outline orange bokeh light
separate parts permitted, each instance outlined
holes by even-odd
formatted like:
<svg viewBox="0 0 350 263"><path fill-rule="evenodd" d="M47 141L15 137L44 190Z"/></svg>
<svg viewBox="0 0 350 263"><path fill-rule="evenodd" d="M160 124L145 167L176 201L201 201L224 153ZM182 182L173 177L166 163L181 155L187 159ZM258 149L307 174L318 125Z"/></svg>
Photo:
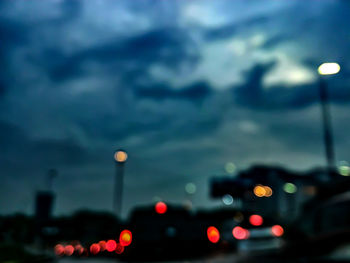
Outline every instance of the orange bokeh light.
<svg viewBox="0 0 350 263"><path fill-rule="evenodd" d="M258 186L255 186L253 190L254 194L258 197L264 197L266 195L266 191L265 187L261 185L256 185Z"/></svg>
<svg viewBox="0 0 350 263"><path fill-rule="evenodd" d="M131 231L127 230L123 230L120 235L119 240L120 244L123 246L129 246L131 244L132 240L132 235Z"/></svg>
<svg viewBox="0 0 350 263"><path fill-rule="evenodd" d="M220 239L220 234L217 228L213 226L209 226L211 227L208 227L207 232L207 236L210 242L215 243L217 243Z"/></svg>
<svg viewBox="0 0 350 263"><path fill-rule="evenodd" d="M122 151L117 151L114 156L114 159L118 162L124 162L127 160L127 156L128 157L126 152Z"/></svg>

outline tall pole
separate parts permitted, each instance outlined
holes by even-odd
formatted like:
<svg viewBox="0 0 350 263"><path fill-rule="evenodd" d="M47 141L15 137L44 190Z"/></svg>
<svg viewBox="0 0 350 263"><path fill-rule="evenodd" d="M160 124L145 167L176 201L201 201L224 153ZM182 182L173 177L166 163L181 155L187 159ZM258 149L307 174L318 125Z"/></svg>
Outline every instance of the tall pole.
<svg viewBox="0 0 350 263"><path fill-rule="evenodd" d="M331 117L329 105L328 101L327 84L326 80L324 76L337 74L341 69L339 64L335 62L322 63L318 68L318 74L320 75L319 82L319 89L321 105L323 124L324 139L325 149L326 158L329 177L331 177L333 173L332 172L335 167L335 158L332 132Z"/></svg>
<svg viewBox="0 0 350 263"><path fill-rule="evenodd" d="M117 150L114 156L115 164L115 181L114 190L113 209L117 216L121 217L122 209L123 195L123 191L124 171L124 165L127 159L127 154L126 152L122 150Z"/></svg>
<svg viewBox="0 0 350 263"><path fill-rule="evenodd" d="M331 171L335 166L335 159L334 148L332 131L331 118L330 110L328 100L327 85L326 80L322 77L320 77L319 86L320 97L322 114L323 124L324 141L327 164L329 171Z"/></svg>

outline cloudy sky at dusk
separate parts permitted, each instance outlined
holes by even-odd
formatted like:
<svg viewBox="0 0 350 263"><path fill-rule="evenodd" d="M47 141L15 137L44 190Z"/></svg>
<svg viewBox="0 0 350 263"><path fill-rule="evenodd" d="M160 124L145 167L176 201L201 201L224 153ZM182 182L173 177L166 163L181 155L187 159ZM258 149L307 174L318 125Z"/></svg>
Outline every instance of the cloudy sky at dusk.
<svg viewBox="0 0 350 263"><path fill-rule="evenodd" d="M240 171L256 163L279 165L298 170L308 169L325 164L317 81L317 66L324 61L336 61L343 67L339 74L328 79L331 100L337 161L350 159L350 104L350 52L350 3L346 1L245 1L195 1L143 0L131 1L65 0L35 1L19 0L0 2L0 178L0 213L24 212L31 213L33 209L33 195L36 190L45 188L45 177L48 169L57 167L59 174L55 181L56 201L56 214L68 213L81 208L111 210L114 173L113 153L115 149L124 148L129 153L125 181L125 213L135 205L150 203L157 197L178 204L186 199L184 187L189 181L197 184L197 191L193 198L195 207L211 206L208 190L208 178L215 174L225 174L225 164L232 161Z"/></svg>

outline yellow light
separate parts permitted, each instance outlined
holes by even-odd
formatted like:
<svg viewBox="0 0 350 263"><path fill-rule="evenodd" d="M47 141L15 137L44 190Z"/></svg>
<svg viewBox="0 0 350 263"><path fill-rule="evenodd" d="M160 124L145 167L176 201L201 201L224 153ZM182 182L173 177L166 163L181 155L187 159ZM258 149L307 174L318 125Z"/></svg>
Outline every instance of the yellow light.
<svg viewBox="0 0 350 263"><path fill-rule="evenodd" d="M254 190L254 194L258 197L264 197L266 194L266 188L265 190L264 186L258 185L256 187L255 185L253 192Z"/></svg>
<svg viewBox="0 0 350 263"><path fill-rule="evenodd" d="M272 196L273 192L271 188L268 186L264 186L265 192L266 190L265 197L269 197Z"/></svg>
<svg viewBox="0 0 350 263"><path fill-rule="evenodd" d="M127 160L127 156L128 157L126 152L122 151L117 151L114 156L114 159L118 162L124 162Z"/></svg>
<svg viewBox="0 0 350 263"><path fill-rule="evenodd" d="M340 65L337 63L331 62L333 63L325 63L321 64L318 68L318 73L321 75L328 75L337 74L340 70Z"/></svg>

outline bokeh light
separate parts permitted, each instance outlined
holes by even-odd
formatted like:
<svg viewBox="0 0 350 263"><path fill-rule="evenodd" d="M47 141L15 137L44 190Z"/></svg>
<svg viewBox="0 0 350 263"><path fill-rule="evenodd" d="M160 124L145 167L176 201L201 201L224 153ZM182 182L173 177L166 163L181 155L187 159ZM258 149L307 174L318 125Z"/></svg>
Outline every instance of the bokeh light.
<svg viewBox="0 0 350 263"><path fill-rule="evenodd" d="M116 247L115 252L118 254L122 254L123 253L125 248L124 247L124 246L118 243Z"/></svg>
<svg viewBox="0 0 350 263"><path fill-rule="evenodd" d="M338 172L343 176L349 176L350 174L350 168L347 164L343 164L338 167Z"/></svg>
<svg viewBox="0 0 350 263"><path fill-rule="evenodd" d="M100 241L98 242L100 243L98 243L100 247L101 251L105 251L106 249L106 241L102 240Z"/></svg>
<svg viewBox="0 0 350 263"><path fill-rule="evenodd" d="M64 252L66 256L71 256L74 252L74 247L72 245L68 245L64 247Z"/></svg>
<svg viewBox="0 0 350 263"><path fill-rule="evenodd" d="M209 226L211 227L208 227L207 232L207 236L210 242L215 243L217 243L220 239L220 234L217 228L213 226Z"/></svg>
<svg viewBox="0 0 350 263"><path fill-rule="evenodd" d="M279 237L283 235L284 234L284 230L282 226L278 225L274 225L273 227L272 225L271 231L274 236Z"/></svg>
<svg viewBox="0 0 350 263"><path fill-rule="evenodd" d="M222 200L225 205L229 205L233 204L233 197L231 195L227 194L223 196L222 199Z"/></svg>
<svg viewBox="0 0 350 263"><path fill-rule="evenodd" d="M114 240L108 240L106 243L106 250L109 252L111 252L115 250L117 245L116 241Z"/></svg>
<svg viewBox="0 0 350 263"><path fill-rule="evenodd" d="M240 223L244 220L244 216L243 213L239 212L235 213L234 217L234 221L238 223Z"/></svg>
<svg viewBox="0 0 350 263"><path fill-rule="evenodd" d="M158 202L157 204L156 202L155 209L156 213L161 214L162 214L166 213L167 209L167 205L163 202Z"/></svg>
<svg viewBox="0 0 350 263"><path fill-rule="evenodd" d="M127 230L123 230L120 235L119 239L120 245L124 246L122 247L129 246L131 244L132 240L132 235L131 231Z"/></svg>
<svg viewBox="0 0 350 263"><path fill-rule="evenodd" d="M262 216L254 214L255 215L252 215L249 217L249 221L251 225L256 226L261 226L263 224L263 220Z"/></svg>
<svg viewBox="0 0 350 263"><path fill-rule="evenodd" d="M84 247L83 249L82 245L78 244L75 246L75 251L80 255L82 255L84 251Z"/></svg>
<svg viewBox="0 0 350 263"><path fill-rule="evenodd" d="M265 190L264 186L260 185L256 185L254 188L253 193L254 191L255 196L260 197L264 197L266 194L266 188Z"/></svg>
<svg viewBox="0 0 350 263"><path fill-rule="evenodd" d="M249 238L249 232L248 230L243 228L239 226L237 226L233 228L232 233L234 237L235 238L239 240L243 240Z"/></svg>
<svg viewBox="0 0 350 263"><path fill-rule="evenodd" d="M195 184L193 183L188 183L185 185L185 189L186 193L190 194L194 194L195 193L197 188Z"/></svg>
<svg viewBox="0 0 350 263"><path fill-rule="evenodd" d="M272 187L267 186L263 186L266 192L265 195L265 197L268 197L272 196L273 192L271 188Z"/></svg>
<svg viewBox="0 0 350 263"><path fill-rule="evenodd" d="M90 250L91 254L95 255L99 253L101 248L100 247L98 244L95 243L90 246Z"/></svg>
<svg viewBox="0 0 350 263"><path fill-rule="evenodd" d="M116 152L114 156L114 158L117 162L121 163L126 161L128 156L126 155L128 154L124 151L123 151L120 150Z"/></svg>
<svg viewBox="0 0 350 263"><path fill-rule="evenodd" d="M230 174L234 174L236 170L236 167L234 163L230 162L229 162L225 164L225 171Z"/></svg>
<svg viewBox="0 0 350 263"><path fill-rule="evenodd" d="M293 194L297 192L297 186L295 184L291 183L286 183L283 185L283 189L286 193Z"/></svg>
<svg viewBox="0 0 350 263"><path fill-rule="evenodd" d="M334 62L330 63L325 63L321 64L318 68L318 73L321 75L328 75L337 74L340 70L341 69L339 64Z"/></svg>
<svg viewBox="0 0 350 263"><path fill-rule="evenodd" d="M65 251L65 249L63 245L59 244L58 244L54 247L54 251L57 256L61 256L64 255Z"/></svg>

